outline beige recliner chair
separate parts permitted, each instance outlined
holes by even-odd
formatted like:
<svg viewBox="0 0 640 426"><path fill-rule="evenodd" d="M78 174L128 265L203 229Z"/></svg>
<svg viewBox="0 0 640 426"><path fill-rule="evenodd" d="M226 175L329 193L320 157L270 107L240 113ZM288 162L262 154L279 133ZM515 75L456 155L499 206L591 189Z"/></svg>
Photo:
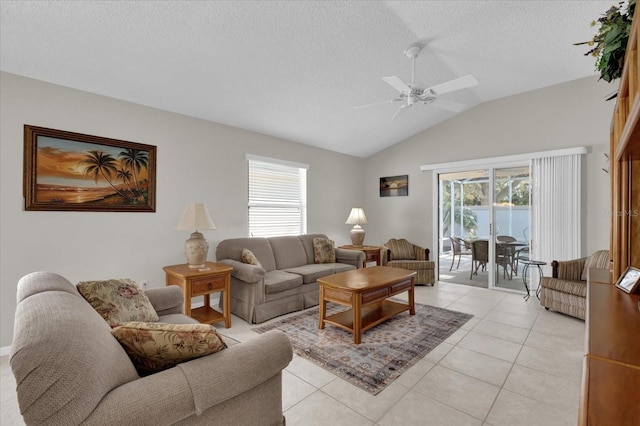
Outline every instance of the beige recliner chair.
<svg viewBox="0 0 640 426"><path fill-rule="evenodd" d="M411 243L405 239L390 239L385 245L386 256L383 256L383 265L387 266L416 271L417 273L415 280L415 285L423 285L428 284L433 286L435 282L435 263L429 260L429 249L427 249Z"/></svg>
<svg viewBox="0 0 640 426"><path fill-rule="evenodd" d="M36 272L23 277L18 283L14 338L11 347L11 368L16 380L19 408L26 424L71 425L172 425L176 424L237 425L285 425L282 408L282 371L292 359L292 348L285 334L278 331L266 333L236 344L229 338L225 338L228 348L143 377L139 376L130 358L111 332L110 326L67 279L54 273ZM145 291L159 318L159 322L178 324L198 323L182 313L182 291L175 285Z"/></svg>

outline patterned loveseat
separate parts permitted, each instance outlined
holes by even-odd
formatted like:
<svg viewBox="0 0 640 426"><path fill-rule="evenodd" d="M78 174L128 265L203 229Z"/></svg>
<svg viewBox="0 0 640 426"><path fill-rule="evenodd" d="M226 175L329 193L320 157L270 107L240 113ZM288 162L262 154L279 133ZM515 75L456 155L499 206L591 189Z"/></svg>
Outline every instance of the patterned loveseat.
<svg viewBox="0 0 640 426"><path fill-rule="evenodd" d="M411 243L405 239L391 239L383 246L386 254L383 258L383 265L387 266L416 271L417 273L415 280L416 285L423 285L428 284L433 286L435 282L435 263L429 260L429 254L430 250Z"/></svg>
<svg viewBox="0 0 640 426"><path fill-rule="evenodd" d="M589 268L601 268L608 269L610 256L608 250L595 251L592 256L568 261L553 261L552 266L553 270L552 277L541 277L540 282L541 289L540 294L540 302L547 310L552 309L580 319L585 319L587 286L586 281Z"/></svg>

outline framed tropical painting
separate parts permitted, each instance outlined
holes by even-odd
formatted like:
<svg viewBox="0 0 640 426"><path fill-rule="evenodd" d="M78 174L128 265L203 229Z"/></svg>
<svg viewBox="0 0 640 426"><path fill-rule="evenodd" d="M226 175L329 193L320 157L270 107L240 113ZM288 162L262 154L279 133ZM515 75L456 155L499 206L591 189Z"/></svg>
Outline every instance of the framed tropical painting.
<svg viewBox="0 0 640 426"><path fill-rule="evenodd" d="M24 125L24 167L23 186L26 210L71 211L150 212L155 212L156 170L156 146L27 125Z"/></svg>

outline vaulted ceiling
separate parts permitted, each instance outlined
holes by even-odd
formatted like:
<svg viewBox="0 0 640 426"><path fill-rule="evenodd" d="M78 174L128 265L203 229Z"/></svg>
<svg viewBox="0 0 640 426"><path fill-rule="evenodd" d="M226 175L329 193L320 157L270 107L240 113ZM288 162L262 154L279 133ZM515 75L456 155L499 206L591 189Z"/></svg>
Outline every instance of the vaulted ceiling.
<svg viewBox="0 0 640 426"><path fill-rule="evenodd" d="M367 157L456 115L438 107L438 101L430 105L418 104L403 111L392 121L400 103L353 109L355 105L395 98L399 93L381 78L395 75L407 83L411 82L411 62L403 52L412 42L424 45L416 61L415 78L426 87L471 74L480 82L475 87L441 95L438 100L461 103L468 109L481 103L595 74L594 58L582 56L588 48L572 44L592 38L596 30L588 25L611 6L612 1L189 1L1 1L0 6L0 70L11 73L274 136L359 157Z"/></svg>

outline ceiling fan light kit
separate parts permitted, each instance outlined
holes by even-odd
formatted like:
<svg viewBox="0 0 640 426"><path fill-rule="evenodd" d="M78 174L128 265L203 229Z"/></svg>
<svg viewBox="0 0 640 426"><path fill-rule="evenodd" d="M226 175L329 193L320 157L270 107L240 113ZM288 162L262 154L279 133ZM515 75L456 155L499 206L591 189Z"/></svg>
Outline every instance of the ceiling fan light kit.
<svg viewBox="0 0 640 426"><path fill-rule="evenodd" d="M391 119L393 121L401 111L410 107L419 102L426 105L433 104L437 107L454 112L461 112L466 106L457 102L437 100L439 95L471 87L479 84L475 77L469 75L426 88L424 84L415 81L415 60L419 55L422 49L422 45L418 43L413 43L403 52L411 61L412 68L411 73L411 83L407 84L396 76L389 76L381 78L400 93L399 97L389 100L354 106L354 108L361 108L389 103L404 102L395 113Z"/></svg>

